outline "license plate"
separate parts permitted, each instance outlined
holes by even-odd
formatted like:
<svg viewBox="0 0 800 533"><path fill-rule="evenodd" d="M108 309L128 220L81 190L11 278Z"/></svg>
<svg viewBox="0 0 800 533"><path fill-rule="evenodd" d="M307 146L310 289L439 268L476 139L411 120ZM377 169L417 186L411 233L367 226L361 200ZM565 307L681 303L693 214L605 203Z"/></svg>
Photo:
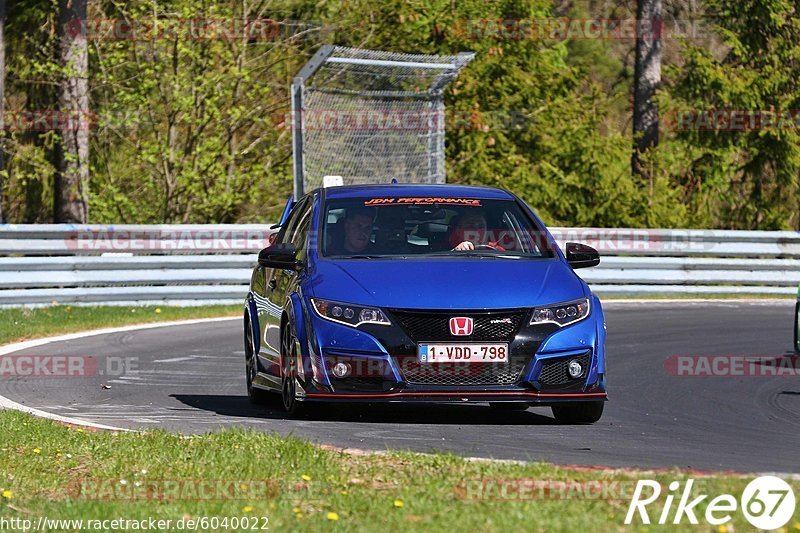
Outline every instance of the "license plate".
<svg viewBox="0 0 800 533"><path fill-rule="evenodd" d="M420 363L508 363L508 344L420 344L418 350L418 359Z"/></svg>

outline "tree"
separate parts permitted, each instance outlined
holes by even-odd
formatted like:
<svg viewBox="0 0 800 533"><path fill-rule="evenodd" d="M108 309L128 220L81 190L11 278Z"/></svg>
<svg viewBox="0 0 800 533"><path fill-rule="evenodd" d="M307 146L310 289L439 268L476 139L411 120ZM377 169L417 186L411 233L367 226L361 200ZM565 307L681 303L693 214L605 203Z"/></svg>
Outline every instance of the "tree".
<svg viewBox="0 0 800 533"><path fill-rule="evenodd" d="M275 218L291 189L291 137L287 117L289 111L288 82L314 51L321 28L317 25L279 17L280 12L266 5L228 2L209 5L205 0L186 0L176 4L123 5L106 15L126 20L146 20L155 16L168 25L159 30L141 29L139 39L98 39L92 42L93 104L98 120L92 136L93 171L91 205L93 221L122 221L132 223L228 223ZM189 23L193 21L265 21L268 15L274 22L222 33L209 28L201 39Z"/></svg>
<svg viewBox="0 0 800 533"><path fill-rule="evenodd" d="M687 42L682 66L670 66L667 72L672 85L659 100L665 112L677 114L679 126L672 152L682 155L689 168L682 178L695 188L694 198L700 197L710 225L723 228L763 230L800 229L800 131L798 124L800 65L800 21L797 17L797 3L792 0L706 0L705 5L723 45L714 50Z"/></svg>
<svg viewBox="0 0 800 533"><path fill-rule="evenodd" d="M662 26L662 0L637 0L637 35L635 55L633 128L634 142L634 149L632 157L632 169L634 174L645 175L640 163L640 154L649 148L657 145L659 136L659 120L658 109L654 97L661 83L661 70L662 48L661 34Z"/></svg>
<svg viewBox="0 0 800 533"><path fill-rule="evenodd" d="M56 222L69 223L88 223L89 143L89 135L88 54L86 33L76 21L87 21L87 9L86 0L59 0L59 53L63 74L61 82L59 100L59 111L53 124L58 124L59 136L54 217Z"/></svg>

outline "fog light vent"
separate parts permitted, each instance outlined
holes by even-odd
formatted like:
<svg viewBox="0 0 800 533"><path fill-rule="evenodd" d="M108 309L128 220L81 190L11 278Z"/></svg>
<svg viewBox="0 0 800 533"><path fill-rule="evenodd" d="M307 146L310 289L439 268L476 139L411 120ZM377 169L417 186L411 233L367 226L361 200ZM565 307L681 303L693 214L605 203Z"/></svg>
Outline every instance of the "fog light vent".
<svg viewBox="0 0 800 533"><path fill-rule="evenodd" d="M340 362L333 366L332 372L336 378L343 378L348 376L351 372L351 366L347 363Z"/></svg>
<svg viewBox="0 0 800 533"><path fill-rule="evenodd" d="M583 368L580 362L576 360L573 360L568 363L568 372L571 378L577 379L582 376L583 372Z"/></svg>

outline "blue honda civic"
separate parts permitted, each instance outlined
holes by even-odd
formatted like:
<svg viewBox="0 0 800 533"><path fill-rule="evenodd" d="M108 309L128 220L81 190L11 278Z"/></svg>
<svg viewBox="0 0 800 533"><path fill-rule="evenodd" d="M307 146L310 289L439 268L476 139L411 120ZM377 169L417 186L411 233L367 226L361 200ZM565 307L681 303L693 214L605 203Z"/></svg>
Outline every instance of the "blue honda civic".
<svg viewBox="0 0 800 533"><path fill-rule="evenodd" d="M595 249L578 243L568 243L563 254L537 215L514 194L497 188L451 185L386 184L319 188L288 204L271 245L260 252L244 308L244 340L248 396L255 404L280 397L284 408L292 417L307 416L317 402L484 402L497 409L522 410L532 406L549 406L559 423L593 423L601 418L606 397L604 356L605 324L600 301L573 269L598 265L599 257Z"/></svg>

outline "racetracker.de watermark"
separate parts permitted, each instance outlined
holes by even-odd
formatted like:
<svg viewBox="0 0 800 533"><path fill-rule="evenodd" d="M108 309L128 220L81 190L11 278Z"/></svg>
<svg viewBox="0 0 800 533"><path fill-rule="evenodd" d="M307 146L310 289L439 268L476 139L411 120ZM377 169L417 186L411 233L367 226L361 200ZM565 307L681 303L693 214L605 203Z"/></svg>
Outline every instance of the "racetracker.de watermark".
<svg viewBox="0 0 800 533"><path fill-rule="evenodd" d="M12 355L0 355L0 379L38 378L83 378L93 376L118 376L136 373L139 367L139 357L121 357L117 356L99 357L83 355L44 355L40 354L22 355Z"/></svg>
<svg viewBox="0 0 800 533"><path fill-rule="evenodd" d="M155 480L136 477L132 479L93 479L74 481L68 485L67 491L73 498L87 500L144 501L192 501L237 500L257 501L276 497L279 492L279 484L273 480L210 480L188 479Z"/></svg>
<svg viewBox="0 0 800 533"><path fill-rule="evenodd" d="M95 18L89 19L73 19L67 25L67 30L73 37L82 36L91 41L144 41L167 40L187 40L202 41L217 40L228 41L269 42L289 38L312 28L321 29L316 25L299 21L278 20L269 18L253 18L231 17L205 18L136 18L114 19Z"/></svg>
<svg viewBox="0 0 800 533"><path fill-rule="evenodd" d="M703 109L685 110L666 114L664 122L667 128L680 132L739 132L773 130L800 131L800 109L749 109L713 108L711 109Z"/></svg>
<svg viewBox="0 0 800 533"><path fill-rule="evenodd" d="M9 132L37 132L60 131L89 131L97 125L97 115L91 112L75 111L64 111L49 109L27 110L19 110L11 109L5 111L2 117L3 123L3 130Z"/></svg>
<svg viewBox="0 0 800 533"><path fill-rule="evenodd" d="M715 232L711 230L667 230L596 228L551 228L550 233L558 244L563 248L566 242L576 242L588 245L602 252L635 253L686 253L708 251L715 245Z"/></svg>
<svg viewBox="0 0 800 533"><path fill-rule="evenodd" d="M531 124L531 120L525 112L517 110L489 110L485 111L471 110L467 111L446 109L443 114L435 110L404 110L394 109L358 110L320 109L308 109L301 112L274 113L271 120L280 128L293 129L297 127L305 131L318 132L350 133L369 132L411 132L445 130L477 131L482 132L527 129Z"/></svg>
<svg viewBox="0 0 800 533"><path fill-rule="evenodd" d="M261 531L269 529L269 520L268 516L243 515L239 516L221 516L217 515L193 517L186 515L178 519L158 519L154 517L138 518L128 518L120 516L105 517L98 519L69 519L53 518L42 515L37 519L14 516L10 517L0 516L0 531L104 531L240 531Z"/></svg>
<svg viewBox="0 0 800 533"><path fill-rule="evenodd" d="M196 229L164 228L142 229L88 228L88 229L65 233L64 242L67 249L72 251L101 252L223 252L258 251L270 245L270 239L275 231L248 228L214 229Z"/></svg>
<svg viewBox="0 0 800 533"><path fill-rule="evenodd" d="M501 41L508 40L550 40L554 41L577 40L591 40L652 41L662 39L708 39L714 35L713 30L714 21L707 18L679 19L592 18L543 17L539 18L497 18L463 19L456 24L456 34L468 39Z"/></svg>
<svg viewBox="0 0 800 533"><path fill-rule="evenodd" d="M329 376L336 374L332 371L338 364L347 365L347 378L379 378L386 379L392 377L395 368L404 375L412 371L418 378L442 378L469 377L488 372L492 369L502 371L508 369L508 364L505 360L506 356L502 356L502 362L495 361L497 354L492 354L490 359L469 362L463 355L454 356L452 360L430 364L421 363L417 355L393 356L394 362L374 357L365 357L337 355L326 355L324 359L324 366ZM305 371L313 371L312 362L308 361Z"/></svg>
<svg viewBox="0 0 800 533"><path fill-rule="evenodd" d="M741 377L769 378L774 377L800 377L800 356L784 355L671 355L664 360L664 370L667 375L682 377L710 377L714 378Z"/></svg>
<svg viewBox="0 0 800 533"><path fill-rule="evenodd" d="M579 500L630 501L637 484L637 480L555 480L522 478L518 479L496 478L466 480L456 485L453 490L454 496L463 500L502 501L549 500Z"/></svg>

